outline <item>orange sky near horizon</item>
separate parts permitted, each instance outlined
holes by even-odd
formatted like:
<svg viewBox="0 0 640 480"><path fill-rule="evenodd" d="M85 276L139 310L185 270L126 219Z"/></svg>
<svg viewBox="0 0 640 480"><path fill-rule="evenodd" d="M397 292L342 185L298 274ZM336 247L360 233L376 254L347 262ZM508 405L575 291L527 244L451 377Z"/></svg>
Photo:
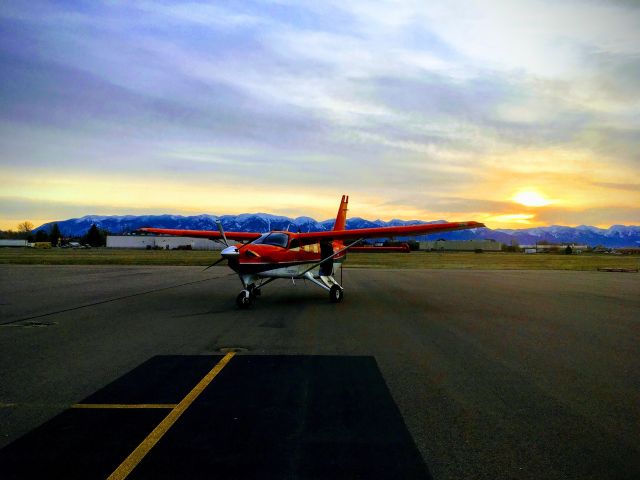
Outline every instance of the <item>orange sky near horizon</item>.
<svg viewBox="0 0 640 480"><path fill-rule="evenodd" d="M629 223L630 218L617 218L611 215L600 222L589 222L580 213L600 206L602 198L607 198L608 204L624 209L640 203L640 192L618 191L617 184L592 185L586 192L579 181L575 186L560 178L561 184L557 189L548 177L538 188L532 178L524 183L516 182L510 172L505 179L498 179L450 193L444 199L433 196L426 198L419 193L405 192L401 200L390 202L386 199L358 188L326 189L320 186L296 188L256 184L252 181L234 186L212 184L195 180L181 181L149 178L143 181L133 181L122 174L99 177L51 174L45 177L21 178L19 174L9 175L3 189L5 197L29 199L17 215L0 217L0 229L15 229L18 223L29 219L36 226L49 222L87 215L168 214L195 215L205 213L217 215L263 212L294 217L307 215L321 221L334 217L341 194L350 194L349 217L356 216L368 219L438 220L457 221L473 220L483 222L490 228L527 228L555 224L574 226L587 223L600 228L607 228L612 225ZM458 211L460 203L464 203L464 211Z"/></svg>

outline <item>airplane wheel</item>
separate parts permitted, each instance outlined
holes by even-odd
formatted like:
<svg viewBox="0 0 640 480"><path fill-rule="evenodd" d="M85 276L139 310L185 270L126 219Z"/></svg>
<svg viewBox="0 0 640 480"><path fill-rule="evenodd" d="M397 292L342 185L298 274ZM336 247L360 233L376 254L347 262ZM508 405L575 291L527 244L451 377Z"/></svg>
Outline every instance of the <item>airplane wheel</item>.
<svg viewBox="0 0 640 480"><path fill-rule="evenodd" d="M343 299L343 290L337 285L333 285L330 290L330 299L332 303L340 303Z"/></svg>
<svg viewBox="0 0 640 480"><path fill-rule="evenodd" d="M245 309L249 307L252 303L251 298L250 296L246 296L245 291L241 291L236 298L236 302L237 306L241 309Z"/></svg>

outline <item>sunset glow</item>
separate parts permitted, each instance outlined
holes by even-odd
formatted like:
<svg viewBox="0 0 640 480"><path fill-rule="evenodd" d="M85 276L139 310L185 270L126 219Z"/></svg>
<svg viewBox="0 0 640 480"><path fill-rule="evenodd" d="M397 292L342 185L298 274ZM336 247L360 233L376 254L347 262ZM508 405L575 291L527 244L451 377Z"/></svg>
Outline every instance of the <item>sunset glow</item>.
<svg viewBox="0 0 640 480"><path fill-rule="evenodd" d="M523 191L516 194L513 198L514 201L522 205L534 207L539 207L548 205L552 203L551 201L545 198L540 194L534 191Z"/></svg>

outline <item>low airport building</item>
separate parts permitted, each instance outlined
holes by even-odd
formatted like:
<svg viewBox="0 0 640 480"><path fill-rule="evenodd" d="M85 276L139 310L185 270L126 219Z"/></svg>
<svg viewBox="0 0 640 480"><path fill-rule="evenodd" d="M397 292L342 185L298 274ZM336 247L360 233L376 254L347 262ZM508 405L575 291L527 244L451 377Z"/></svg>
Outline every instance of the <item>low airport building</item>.
<svg viewBox="0 0 640 480"><path fill-rule="evenodd" d="M28 246L27 241L28 240L16 239L0 239L0 247L26 247Z"/></svg>
<svg viewBox="0 0 640 480"><path fill-rule="evenodd" d="M589 248L587 245L567 244L537 244L535 245L520 245L519 248L525 253L541 253L564 252L569 246L573 253L581 253Z"/></svg>
<svg viewBox="0 0 640 480"><path fill-rule="evenodd" d="M203 238L184 237L149 235L108 235L106 243L107 248L145 249L161 249L170 250L181 249L204 250L220 250L225 247L221 243L211 240Z"/></svg>
<svg viewBox="0 0 640 480"><path fill-rule="evenodd" d="M502 244L493 240L442 240L430 241L423 241L419 242L419 250L428 251L501 251L502 247Z"/></svg>

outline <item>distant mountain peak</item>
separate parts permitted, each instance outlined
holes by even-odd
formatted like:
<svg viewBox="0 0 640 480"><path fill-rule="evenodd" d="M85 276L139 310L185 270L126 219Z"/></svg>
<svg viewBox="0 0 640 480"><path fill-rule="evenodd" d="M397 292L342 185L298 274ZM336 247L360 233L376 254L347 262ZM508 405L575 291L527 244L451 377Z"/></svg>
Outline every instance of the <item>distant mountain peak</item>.
<svg viewBox="0 0 640 480"><path fill-rule="evenodd" d="M142 227L150 227L217 231L216 221L220 221L226 231L242 231L263 232L271 230L310 231L324 231L332 229L335 221L333 218L321 221L305 216L294 218L260 212L218 216L209 214L201 214L190 216L163 214L159 215L90 215L44 224L34 230L50 230L52 223L57 223L64 235L75 237L83 236L93 224L114 234L130 233ZM436 234L438 238L454 240L491 239L507 244L514 242L521 244L530 244L542 241L554 243L571 243L594 246L601 245L608 247L637 247L640 243L640 226L626 225L613 225L607 229L584 225L573 227L558 225L520 229L497 229L481 228ZM347 218L346 229L425 224L447 223L445 220L428 221L394 219L389 221L364 219L360 217ZM417 237L417 239L434 239L434 235Z"/></svg>

